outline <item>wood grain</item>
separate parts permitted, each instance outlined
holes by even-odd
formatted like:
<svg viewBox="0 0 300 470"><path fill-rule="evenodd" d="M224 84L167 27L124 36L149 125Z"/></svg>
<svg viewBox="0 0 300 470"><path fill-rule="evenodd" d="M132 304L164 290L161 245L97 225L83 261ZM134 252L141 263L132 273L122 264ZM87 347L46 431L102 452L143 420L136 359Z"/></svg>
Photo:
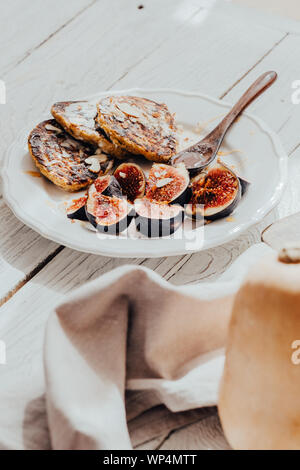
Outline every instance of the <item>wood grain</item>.
<svg viewBox="0 0 300 470"><path fill-rule="evenodd" d="M245 74L263 57L276 47L277 43L285 38L286 33L273 27L266 26L257 21L257 17L245 22L245 12L235 8L224 2L219 2L217 8L213 8L213 2L207 2L207 7L202 9L183 25L179 24L175 42L173 37L169 37L160 47L138 64L124 77L114 84L114 88L124 88L132 86L181 88L203 92L218 97L223 95ZM251 36L251 48L247 46ZM247 54L244 53L247 47ZM238 36L239 41L235 41Z"/></svg>
<svg viewBox="0 0 300 470"><path fill-rule="evenodd" d="M1 78L17 64L26 59L31 52L45 42L49 37L54 35L59 30L63 28L75 18L80 15L82 11L89 7L96 0L76 0L68 1L68 8L62 8L62 4L60 0L43 0L43 6L39 0L32 0L26 3L25 9L23 0L11 0L1 4L1 25L0 48L0 62Z"/></svg>
<svg viewBox="0 0 300 470"><path fill-rule="evenodd" d="M274 85L251 106L251 111L263 119L278 133L287 152L291 154L299 144L299 134L295 129L295 123L300 121L300 104L293 104L292 99L292 94L296 91L292 87L292 83L297 80L299 75L295 62L295 52L300 46L300 35L288 34L268 55L235 86L226 97L226 101L234 101L248 84L250 85L253 79L259 74L271 67L278 72L278 78Z"/></svg>
<svg viewBox="0 0 300 470"><path fill-rule="evenodd" d="M217 413L207 418L173 433L170 436L159 448L161 450L216 450L229 450L231 449L223 434L220 422Z"/></svg>
<svg viewBox="0 0 300 470"><path fill-rule="evenodd" d="M165 406L158 406L157 407L146 412L129 422L128 426L132 445L135 447L139 446L153 440L153 438L166 436L176 429L182 428L186 426L204 419L213 414L213 408L205 408L174 413L170 412Z"/></svg>
<svg viewBox="0 0 300 470"><path fill-rule="evenodd" d="M40 264L47 258L55 253L58 248L57 244L44 239L23 224L17 219L13 215L2 199L0 199L0 217L3 222L0 227L0 305L9 297L14 290L31 278ZM36 256L38 252L41 256Z"/></svg>

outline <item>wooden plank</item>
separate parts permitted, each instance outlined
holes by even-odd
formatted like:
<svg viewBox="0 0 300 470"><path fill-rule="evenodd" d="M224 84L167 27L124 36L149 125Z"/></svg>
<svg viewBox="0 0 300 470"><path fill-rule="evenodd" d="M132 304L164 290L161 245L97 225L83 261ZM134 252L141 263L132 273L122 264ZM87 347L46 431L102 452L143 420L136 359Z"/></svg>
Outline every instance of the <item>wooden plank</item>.
<svg viewBox="0 0 300 470"><path fill-rule="evenodd" d="M156 438L142 444L134 447L135 450L156 450L161 446L168 436L168 434L164 435L162 435Z"/></svg>
<svg viewBox="0 0 300 470"><path fill-rule="evenodd" d="M267 70L276 70L278 73L278 79L272 87L256 101L251 106L251 112L265 120L279 135L286 150L290 154L297 147L300 142L300 136L296 129L295 125L300 119L300 103L296 104L292 103L292 96L296 89L292 87L294 81L299 80L299 75L295 61L295 51L299 50L300 46L300 36L293 34L289 34L285 39L272 49L270 53L261 60L242 80L238 81L232 90L226 95L224 100L234 102L248 85L261 73Z"/></svg>
<svg viewBox="0 0 300 470"><path fill-rule="evenodd" d="M67 3L63 3L59 0L43 0L43 4L38 0L32 0L26 3L26 8L23 0L10 0L1 3L1 25L0 48L0 62L1 78L18 63L25 59L31 52L45 41L57 31L61 29L75 17L76 17L86 8L92 4L95 0L73 0Z"/></svg>
<svg viewBox="0 0 300 470"><path fill-rule="evenodd" d="M222 429L217 413L216 411L215 414L194 424L188 426L180 430L174 431L164 442L159 448L159 450L230 450L231 448L224 435Z"/></svg>
<svg viewBox="0 0 300 470"><path fill-rule="evenodd" d="M75 19L32 53L25 61L6 75L7 89L7 105L0 109L1 115L5 116L3 131L5 136L5 142L1 141L1 150L5 149L7 142L12 142L15 136L23 127L25 122L29 125L39 120L44 113L48 113L52 103L56 100L83 97L109 87L166 40L169 36L173 37L178 27L178 22L172 13L176 9L182 11L182 25L200 9L203 2L192 2L187 9L183 9L185 2L181 0L165 0L163 9L159 15L160 0L145 0L143 10L138 10L136 0L129 0L125 3L121 0L104 0L93 4L88 10ZM122 31L122 41L118 40ZM45 62L48 67L41 67ZM88 46L88 53L84 52Z"/></svg>
<svg viewBox="0 0 300 470"><path fill-rule="evenodd" d="M166 435L175 429L179 429L191 424L197 422L206 418L212 414L212 408L205 408L183 411L184 412L171 413L165 406L161 405L147 411L128 423L128 426L130 437L133 447L152 441L153 438Z"/></svg>
<svg viewBox="0 0 300 470"><path fill-rule="evenodd" d="M300 44L299 28L298 34L282 29L278 23L273 18L250 9L249 13L250 17L245 24L240 15L245 15L245 9L237 9L231 5L224 5L210 16L201 24L201 11L192 20L202 25L193 31L187 28L180 31L176 38L176 61L166 60L175 44L170 40L165 42L159 50L159 59L156 55L151 55L130 73L115 84L113 88L126 87L134 80L140 85L152 87L182 87L183 82L185 88L197 90L223 98L233 104L258 75L268 70L277 70L279 77L277 81L268 92L255 101L249 110L265 120L279 134L288 153L291 153L300 142L299 134L295 130L295 122L299 121L300 113L300 104L292 104L292 94L296 91L292 87L293 81L297 80L297 72L295 64L295 50L299 50ZM201 60L190 59L190 55L185 53L187 48L194 50L194 44L200 44L197 53L201 56ZM239 39L233 46L229 43L227 27L230 32ZM214 28L220 32L212 39ZM287 29L290 22L281 21ZM216 75L216 63L221 72ZM226 15L230 16L230 21L226 21ZM251 47L247 46L251 36ZM177 71L177 63L182 65ZM210 57L215 57L213 62ZM243 53L247 48L247 54Z"/></svg>
<svg viewBox="0 0 300 470"><path fill-rule="evenodd" d="M162 261L157 268L152 264L154 260L146 260L143 265L150 267L169 280L173 284L177 285L194 284L201 281L214 280L224 272L239 255L252 245L260 240L261 233L263 229L274 221L276 216L274 211L259 224L247 231L235 240L226 244L220 246L213 249L191 255L186 255L170 266L169 262Z"/></svg>
<svg viewBox="0 0 300 470"><path fill-rule="evenodd" d="M54 255L58 248L57 244L43 238L16 219L11 212L2 199L0 199L0 215L2 222L0 227L0 304L14 292L14 289L19 288L35 274L37 269L42 269L42 261Z"/></svg>
<svg viewBox="0 0 300 470"><path fill-rule="evenodd" d="M264 26L264 15L256 15L245 22L245 10L233 7L229 2L219 2L215 8L209 4L207 8L198 12L184 27L180 28L176 35L176 43L172 36L167 40L152 54L147 57L124 77L114 84L114 88L124 88L129 87L133 84L145 87L166 87L200 91L217 97L223 94L245 73L280 42L285 38L286 32L270 26L268 21ZM248 44L251 37L251 45Z"/></svg>

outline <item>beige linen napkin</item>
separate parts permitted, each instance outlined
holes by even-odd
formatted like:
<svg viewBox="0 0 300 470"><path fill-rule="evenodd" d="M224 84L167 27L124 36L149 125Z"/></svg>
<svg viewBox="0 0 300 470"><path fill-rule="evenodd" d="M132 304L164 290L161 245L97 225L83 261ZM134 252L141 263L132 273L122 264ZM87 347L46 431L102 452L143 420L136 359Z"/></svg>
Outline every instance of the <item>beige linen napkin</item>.
<svg viewBox="0 0 300 470"><path fill-rule="evenodd" d="M51 315L47 326L45 348L46 391L48 419L53 449L131 449L131 444L127 424L125 406L125 387L129 390L127 394L127 418L135 417L149 408L163 403L171 410L175 412L216 404L218 384L223 367L223 350L233 297L222 292L218 295L210 289L201 293L201 298L197 298L197 292L187 296L183 288L173 287L150 270L125 265L84 286L57 308L55 313ZM143 392L139 401L129 395Z"/></svg>

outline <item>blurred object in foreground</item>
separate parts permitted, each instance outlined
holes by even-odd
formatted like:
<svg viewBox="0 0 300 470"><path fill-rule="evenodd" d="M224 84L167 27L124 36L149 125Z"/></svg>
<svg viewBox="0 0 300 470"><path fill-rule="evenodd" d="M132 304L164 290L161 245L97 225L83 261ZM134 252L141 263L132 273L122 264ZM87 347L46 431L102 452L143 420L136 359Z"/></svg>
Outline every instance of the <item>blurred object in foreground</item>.
<svg viewBox="0 0 300 470"><path fill-rule="evenodd" d="M300 448L300 403L299 399L300 377L300 258L299 249L295 246L281 250L278 257L274 252L261 260L250 272L235 299L227 343L226 359L219 399L219 411L224 431L229 442L234 449L266 450L276 450L280 449L291 450Z"/></svg>

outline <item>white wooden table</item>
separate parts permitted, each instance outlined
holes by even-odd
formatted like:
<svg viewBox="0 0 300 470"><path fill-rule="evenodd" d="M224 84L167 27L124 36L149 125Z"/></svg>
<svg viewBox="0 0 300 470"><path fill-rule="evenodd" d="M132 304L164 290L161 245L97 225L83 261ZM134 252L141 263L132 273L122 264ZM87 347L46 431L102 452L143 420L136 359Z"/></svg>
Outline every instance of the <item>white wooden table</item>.
<svg viewBox="0 0 300 470"><path fill-rule="evenodd" d="M261 229L277 217L290 214L299 208L300 182L300 105L291 103L292 83L299 79L300 23L269 16L222 0L59 0L29 1L12 0L1 3L0 30L0 78L6 82L8 103L0 105L1 121L1 157L26 122L38 121L54 101L77 98L103 90L131 87L169 87L200 91L233 102L260 73L273 68L279 73L279 79L268 92L252 105L251 111L264 119L279 134L290 157L290 179L287 191L279 207L261 223L232 242L218 248L197 254L159 259L114 259L78 253L43 238L18 221L0 198L1 223L0 232L0 338L7 344L7 365L0 365L0 385L7 400L0 400L0 448L35 448L35 433L47 432L43 402L42 347L45 323L50 310L67 292L121 264L132 263L150 267L174 284L187 284L215 278L223 272L240 253L259 240ZM157 410L157 437L145 442L136 441L137 448L186 449L228 448L219 423L216 410L212 409L182 417L177 430L172 432L165 410ZM29 405L34 408L38 424L32 429L26 419ZM1 418L1 407L8 407L12 416L6 423ZM13 406L21 398L25 402L32 400L25 410Z"/></svg>

